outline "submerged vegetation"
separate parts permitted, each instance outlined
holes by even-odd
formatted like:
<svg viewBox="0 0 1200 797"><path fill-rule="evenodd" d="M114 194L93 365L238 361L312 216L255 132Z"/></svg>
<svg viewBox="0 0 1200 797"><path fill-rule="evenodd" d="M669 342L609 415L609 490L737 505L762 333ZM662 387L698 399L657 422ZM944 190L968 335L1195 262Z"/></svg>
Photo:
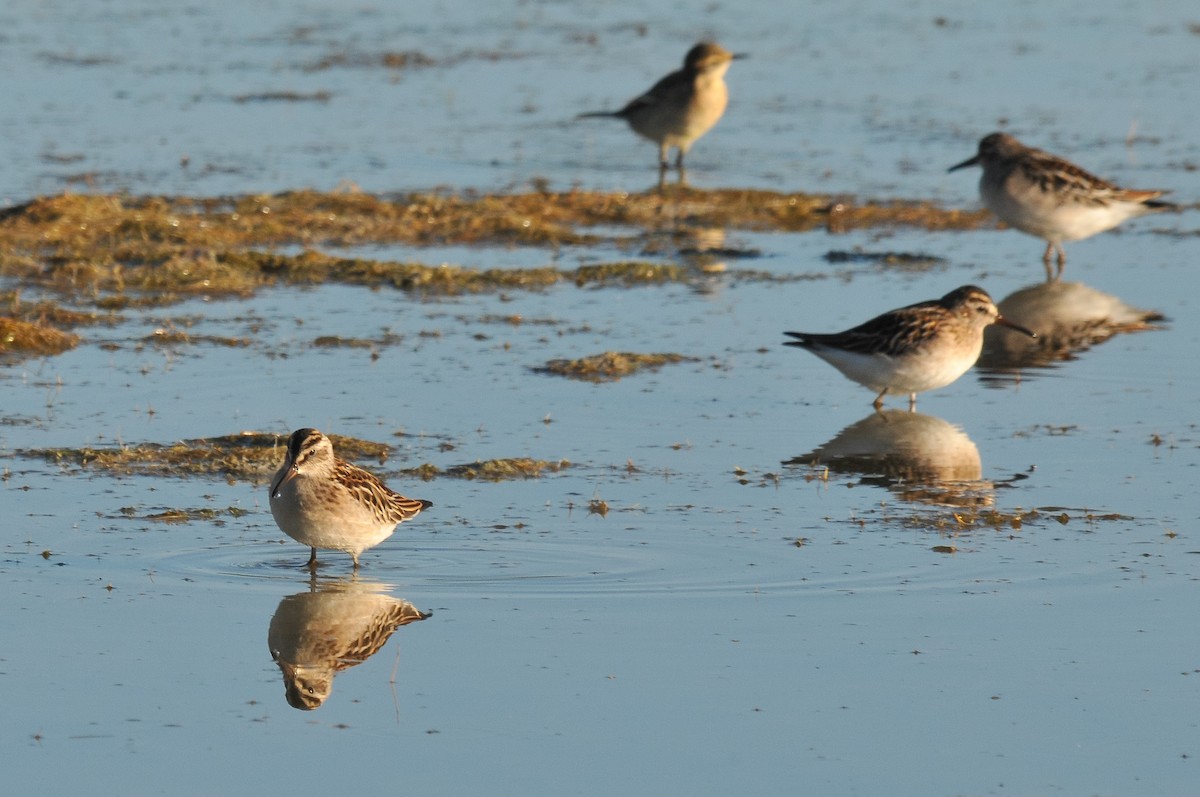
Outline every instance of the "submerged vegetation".
<svg viewBox="0 0 1200 797"><path fill-rule="evenodd" d="M0 357L15 359L25 356L52 356L74 348L79 343L79 335L66 331L62 327L76 327L112 320L94 313L80 312L46 301L31 302L23 301L19 291L0 293Z"/></svg>
<svg viewBox="0 0 1200 797"><path fill-rule="evenodd" d="M225 517L236 519L249 514L249 510L234 506L223 508L204 507L196 508L163 508L157 511L139 515L136 507L121 507L120 512L121 516L159 523L172 524L187 523L193 521L211 521L223 526Z"/></svg>
<svg viewBox="0 0 1200 797"><path fill-rule="evenodd" d="M1133 521L1137 519L1126 514L1059 507L1042 507L1003 509L983 505L948 507L915 507L911 504L881 505L854 518L850 522L861 529L873 528L876 524L891 525L938 534L939 538L951 540L987 531L1015 535L1028 527L1072 526L1076 532L1083 533L1094 531L1100 523ZM943 552L957 551L957 547L950 545Z"/></svg>
<svg viewBox="0 0 1200 797"><path fill-rule="evenodd" d="M440 476L485 481L497 482L518 479L538 478L546 473L555 473L572 465L566 460L550 461L527 458L505 458L482 461L440 469L428 463L418 467L401 471L406 475L412 475L428 481Z"/></svg>
<svg viewBox="0 0 1200 797"><path fill-rule="evenodd" d="M0 275L25 289L63 302L21 303L19 291L0 297L0 355L49 356L71 349L80 339L70 328L111 319L125 308L168 306L193 297L248 297L268 285L338 283L391 288L422 296L546 289L562 284L588 288L696 281L712 269L702 265L632 259L562 267L483 268L337 255L321 251L375 246L486 245L541 247L558 252L566 246L604 246L661 258L695 259L691 232L714 233L719 242L727 229L793 231L820 229L839 231L866 226L912 225L938 229L975 227L985 222L986 214L944 210L927 203L910 202L852 205L823 196L754 190L701 191L673 186L643 193L554 192L546 191L487 195L426 193L382 197L352 191L329 193L306 191L228 198L204 198L64 193L0 210ZM812 274L738 270L730 271L729 280L787 282L817 278Z"/></svg>
<svg viewBox="0 0 1200 797"><path fill-rule="evenodd" d="M547 362L545 366L534 368L535 372L566 377L583 381L599 382L616 381L625 376L644 370L657 370L664 365L690 361L694 362L697 358L689 357L675 353L658 353L646 354L612 351L577 359L557 359Z"/></svg>
<svg viewBox="0 0 1200 797"><path fill-rule="evenodd" d="M261 482L270 478L283 462L287 439L287 434L245 432L226 436L184 440L169 444L148 443L102 447L36 449L17 452L23 456L42 459L68 467L105 472L112 475L195 476L218 476L233 480ZM387 445L355 438L329 435L340 457L349 460L374 460L382 464L388 459L391 449Z"/></svg>
<svg viewBox="0 0 1200 797"><path fill-rule="evenodd" d="M225 436L184 440L169 444L149 443L103 447L32 449L16 452L21 456L41 459L68 468L95 471L120 476L222 477L232 481L266 482L284 461L287 434L244 432ZM439 476L495 482L523 478L533 478L570 467L566 460L550 461L525 458L487 460L441 468L428 463L400 471L402 475L415 476L427 481ZM372 461L381 465L389 459L392 449L386 444L336 435L329 435L339 456L350 461Z"/></svg>
<svg viewBox="0 0 1200 797"><path fill-rule="evenodd" d="M210 198L69 194L40 198L0 211L0 275L101 308L118 308L132 304L169 304L194 295L246 296L268 284L337 282L390 286L407 291L438 294L544 288L564 281L583 285L678 281L690 277L688 269L678 265L632 261L577 268L485 269L333 256L317 250L376 245L513 245L547 247L606 244L621 248L655 250L646 242L684 227L792 231L898 225L949 228L975 227L985 222L985 214L940 209L927 203L844 204L824 196L743 190L700 191L676 187L642 194L538 191L504 195L411 194L387 198L355 192L325 193L306 191L233 198Z"/></svg>
<svg viewBox="0 0 1200 797"><path fill-rule="evenodd" d="M25 321L0 316L0 355L35 355L46 356L59 354L72 348L78 343L78 336L44 324Z"/></svg>

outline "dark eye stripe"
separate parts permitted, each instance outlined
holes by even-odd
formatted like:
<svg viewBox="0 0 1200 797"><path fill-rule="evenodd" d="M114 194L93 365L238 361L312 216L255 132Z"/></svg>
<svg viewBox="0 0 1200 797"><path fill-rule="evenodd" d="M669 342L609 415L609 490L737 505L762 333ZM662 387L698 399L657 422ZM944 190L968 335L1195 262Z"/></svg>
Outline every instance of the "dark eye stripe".
<svg viewBox="0 0 1200 797"><path fill-rule="evenodd" d="M293 461L297 461L300 457L301 451L305 449L312 438L320 433L314 429L308 428L300 429L293 433L290 439L288 451L290 457Z"/></svg>

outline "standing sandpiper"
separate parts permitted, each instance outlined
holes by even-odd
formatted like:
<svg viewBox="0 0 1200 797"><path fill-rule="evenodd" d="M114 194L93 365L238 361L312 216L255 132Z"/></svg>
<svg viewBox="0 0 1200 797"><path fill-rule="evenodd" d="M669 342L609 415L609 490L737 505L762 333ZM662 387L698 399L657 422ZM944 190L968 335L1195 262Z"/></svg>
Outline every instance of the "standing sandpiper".
<svg viewBox="0 0 1200 797"><path fill-rule="evenodd" d="M909 393L909 410L915 410L917 393L939 388L954 382L976 362L981 352L984 327L999 323L1034 338L1032 331L1004 319L987 293L978 287L967 285L954 290L939 299L920 303L887 312L860 325L839 333L817 334L794 332L783 333L796 339L784 344L807 349L835 367L848 378L878 392L873 406L880 410L884 395Z"/></svg>
<svg viewBox="0 0 1200 797"><path fill-rule="evenodd" d="M984 169L978 188L985 205L1009 226L1048 241L1043 257L1048 279L1061 277L1066 259L1062 242L1083 239L1116 226L1128 218L1177 207L1171 203L1154 201L1166 191L1122 189L1059 157L1024 145L1011 135L995 132L980 140L976 155L952 167L950 171L978 164ZM1051 271L1051 257L1057 250L1057 274Z"/></svg>
<svg viewBox="0 0 1200 797"><path fill-rule="evenodd" d="M304 428L296 431L290 436L285 460L270 484L269 502L276 524L289 536L312 549L308 567L315 567L317 548L340 550L350 554L357 570L359 554L389 538L399 523L411 518L432 505L429 501L406 498L390 490L374 475L335 456L331 441L316 429Z"/></svg>
<svg viewBox="0 0 1200 797"><path fill-rule="evenodd" d="M728 90L723 78L732 61L746 56L728 51L716 43L702 42L691 48L686 55L682 69L668 74L642 95L632 100L620 111L584 113L580 117L617 117L625 120L636 133L658 144L660 152L660 170L665 171L669 166L669 149L678 148L676 166L682 173L684 157L692 144L714 126L722 116L728 104Z"/></svg>

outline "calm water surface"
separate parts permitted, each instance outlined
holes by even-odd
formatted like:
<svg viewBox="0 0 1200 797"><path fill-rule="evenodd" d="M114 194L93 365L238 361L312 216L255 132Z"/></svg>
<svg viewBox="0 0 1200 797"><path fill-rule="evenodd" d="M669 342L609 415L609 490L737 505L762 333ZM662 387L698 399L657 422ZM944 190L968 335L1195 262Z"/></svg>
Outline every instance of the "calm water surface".
<svg viewBox="0 0 1200 797"><path fill-rule="evenodd" d="M76 351L2 369L5 532L0 537L0 664L6 780L16 794L186 794L341 791L441 794L1192 794L1200 755L1197 520L1196 223L1185 214L1154 217L1068 247L1067 280L1168 317L1152 331L1118 335L1053 368L970 375L919 400L918 415L873 416L869 394L814 357L780 346L782 329L836 329L974 281L999 299L1040 281L1042 243L1014 232L867 231L838 236L727 232L726 247L759 253L687 285L420 300L394 291L328 286L129 313L119 327L90 329ZM1199 17L1188 2L1017 3L989 8L930 2L830 6L603 3L437 3L419 10L314 2L173 6L127 1L18 3L1 10L2 103L6 201L66 190L215 195L354 185L379 193L435 187L502 190L531 184L639 191L653 184L654 148L619 125L571 123L579 111L618 106L672 67L705 35L753 56L730 70L730 113L691 153L689 177L700 188L749 186L977 206L976 176L944 173L998 125L1126 185L1170 188L1183 204L1200 196L1193 108ZM274 527L264 485L82 473L18 455L22 449L149 442L306 426L395 444L384 472L395 488L436 505L365 557L359 577L334 553L314 581L299 567L308 554ZM397 628L366 661L337 669L317 710L292 709L272 650L321 659L311 640L352 638L402 599L433 616ZM600 386L535 374L547 360L608 350L681 352L697 360ZM523 456L574 463L536 481L405 480L399 467ZM375 254L481 267L574 265L631 253L448 248ZM943 260L915 271L826 259L828 251L928 253ZM150 343L154 330L183 322L192 334L252 338L247 348ZM1038 508L1021 526L960 530L955 519L983 508L1008 517ZM313 348L320 335L385 339L376 350ZM214 510L213 519L170 525L149 518L167 509ZM810 278L781 285L735 279L741 267ZM422 52L433 66L387 69L380 56ZM803 464L823 450L830 473Z"/></svg>

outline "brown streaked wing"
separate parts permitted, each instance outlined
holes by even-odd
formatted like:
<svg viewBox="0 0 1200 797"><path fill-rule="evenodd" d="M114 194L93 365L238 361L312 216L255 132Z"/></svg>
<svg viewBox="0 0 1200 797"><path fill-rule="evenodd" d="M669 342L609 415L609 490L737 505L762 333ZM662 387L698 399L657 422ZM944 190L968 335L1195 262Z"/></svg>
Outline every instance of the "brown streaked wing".
<svg viewBox="0 0 1200 797"><path fill-rule="evenodd" d="M1071 200L1102 206L1108 205L1111 201L1121 199L1122 189L1070 162L1039 150L1034 150L1019 164L1024 176L1046 193L1067 195Z"/></svg>
<svg viewBox="0 0 1200 797"><path fill-rule="evenodd" d="M936 336L946 312L937 302L927 302L888 312L837 335L813 336L814 340L846 351L868 355L880 354L895 356L906 353L921 343Z"/></svg>
<svg viewBox="0 0 1200 797"><path fill-rule="evenodd" d="M377 614L357 638L348 642L337 658L335 670L340 671L365 661L381 649L395 630L404 625L426 619L431 615L421 611L407 601L397 601L388 611Z"/></svg>
<svg viewBox="0 0 1200 797"><path fill-rule="evenodd" d="M392 491L370 472L338 458L335 477L351 494L356 500L369 507L381 521L392 519L391 500Z"/></svg>

